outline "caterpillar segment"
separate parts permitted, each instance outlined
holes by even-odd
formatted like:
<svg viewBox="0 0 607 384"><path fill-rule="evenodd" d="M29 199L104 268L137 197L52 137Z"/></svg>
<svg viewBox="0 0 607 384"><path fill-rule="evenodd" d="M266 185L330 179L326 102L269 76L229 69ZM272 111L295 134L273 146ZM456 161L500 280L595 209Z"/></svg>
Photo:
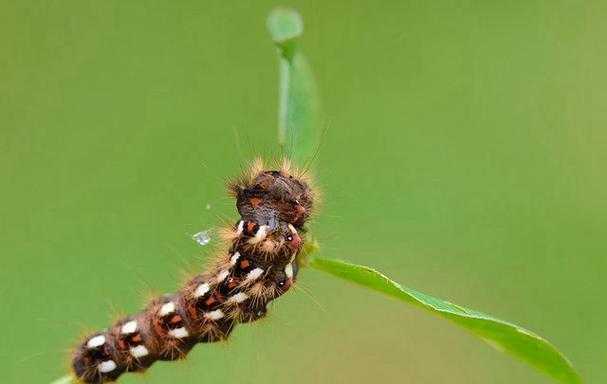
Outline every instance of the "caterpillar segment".
<svg viewBox="0 0 607 384"><path fill-rule="evenodd" d="M100 384L117 380L124 372L143 372L156 361L182 359L197 343L211 343L227 339L236 324L256 321L266 315L268 303L286 293L295 282L298 270L297 257L305 241L305 224L312 212L314 193L308 180L290 168L286 161L279 170L265 170L260 162L256 162L248 173L231 183L228 188L231 195L236 198L236 205L241 217L231 229L225 230L222 237L228 244L227 251L219 257L202 273L191 278L177 293L161 296L151 301L143 311L120 320L108 329L88 336L72 352L72 375L81 383Z"/></svg>

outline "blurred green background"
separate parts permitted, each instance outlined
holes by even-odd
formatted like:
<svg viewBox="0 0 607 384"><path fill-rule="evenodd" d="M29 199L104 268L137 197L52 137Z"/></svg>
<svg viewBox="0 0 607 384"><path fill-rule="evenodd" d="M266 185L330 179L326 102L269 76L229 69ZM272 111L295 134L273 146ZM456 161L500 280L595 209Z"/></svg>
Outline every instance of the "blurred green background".
<svg viewBox="0 0 607 384"><path fill-rule="evenodd" d="M316 171L324 196L323 208L311 228L322 244L322 254L376 267L404 284L523 325L550 339L569 356L589 383L606 383L607 341L606 319L607 159L607 5L601 1L481 1L287 2L301 10L307 27L301 45L314 67L323 101L323 139ZM4 1L0 5L0 284L2 339L0 343L0 377L3 383L47 383L65 373L68 349L84 331L106 326L118 314L138 310L149 293L176 290L185 271L197 271L211 247L199 248L190 235L237 216L232 202L226 196L223 182L256 155L276 156L277 62L274 48L265 28L265 17L277 1L206 2L202 1ZM314 271L303 270L299 289L275 302L267 320L237 329L228 344L198 346L186 362L157 364L144 376L125 375L123 383L193 383L219 381L226 383L550 383L548 378L491 348L448 322Z"/></svg>

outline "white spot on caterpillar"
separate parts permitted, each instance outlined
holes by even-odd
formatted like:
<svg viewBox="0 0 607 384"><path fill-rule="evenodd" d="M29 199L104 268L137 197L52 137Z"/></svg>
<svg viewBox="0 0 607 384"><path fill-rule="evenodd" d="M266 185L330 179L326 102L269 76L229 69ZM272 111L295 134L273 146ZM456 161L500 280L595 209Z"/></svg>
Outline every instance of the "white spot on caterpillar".
<svg viewBox="0 0 607 384"><path fill-rule="evenodd" d="M292 278L293 276L293 267L291 263L289 263L285 268L284 272L288 278Z"/></svg>
<svg viewBox="0 0 607 384"><path fill-rule="evenodd" d="M137 322L134 320L132 320L122 325L121 331L121 335L122 334L126 335L134 333L137 329Z"/></svg>
<svg viewBox="0 0 607 384"><path fill-rule="evenodd" d="M194 293L195 297L198 298L203 296L210 290L210 286L206 283L202 283L204 284L200 284L196 289Z"/></svg>
<svg viewBox="0 0 607 384"><path fill-rule="evenodd" d="M97 335L88 340L87 344L87 348L89 349L93 349L105 344L106 340L105 336L103 335Z"/></svg>
<svg viewBox="0 0 607 384"><path fill-rule="evenodd" d="M104 361L99 364L98 367L99 372L103 373L107 373L112 371L117 367L116 363L112 360L106 360L108 361Z"/></svg>
<svg viewBox="0 0 607 384"><path fill-rule="evenodd" d="M260 268L256 268L252 270L246 275L246 281L253 281L259 278L264 272L264 270Z"/></svg>
<svg viewBox="0 0 607 384"><path fill-rule="evenodd" d="M235 265L240 256L240 253L236 251L230 259L230 265L233 266Z"/></svg>
<svg viewBox="0 0 607 384"><path fill-rule="evenodd" d="M230 303L241 303L248 299L249 297L246 293L242 292L240 292L228 298L227 302Z"/></svg>
<svg viewBox="0 0 607 384"><path fill-rule="evenodd" d="M169 335L175 338L183 338L189 336L189 334L185 327L181 327L179 328L173 329L168 332Z"/></svg>
<svg viewBox="0 0 607 384"><path fill-rule="evenodd" d="M292 224L288 224L288 228L290 229L293 234L298 234L297 230L296 230Z"/></svg>
<svg viewBox="0 0 607 384"><path fill-rule="evenodd" d="M209 319L210 320L217 320L223 318L225 315L221 309L218 309L213 311L205 313L205 318Z"/></svg>
<svg viewBox="0 0 607 384"><path fill-rule="evenodd" d="M223 270L218 274L216 278L218 283L222 282L228 276L230 272L227 270Z"/></svg>
<svg viewBox="0 0 607 384"><path fill-rule="evenodd" d="M149 352L147 348L145 346L141 345L137 345L137 346L130 348L130 353L133 357L138 358L144 357L145 356L149 354Z"/></svg>
<svg viewBox="0 0 607 384"><path fill-rule="evenodd" d="M169 302L162 305L162 306L159 311L160 316L164 316L163 317L175 311L175 305L173 302Z"/></svg>
<svg viewBox="0 0 607 384"><path fill-rule="evenodd" d="M241 220L238 225L236 233L236 236L240 236L242 234L244 226L244 221Z"/></svg>
<svg viewBox="0 0 607 384"><path fill-rule="evenodd" d="M265 225L261 225L263 226L260 226L257 232L254 237L249 240L249 243L254 244L258 243L265 239L269 229L269 226Z"/></svg>

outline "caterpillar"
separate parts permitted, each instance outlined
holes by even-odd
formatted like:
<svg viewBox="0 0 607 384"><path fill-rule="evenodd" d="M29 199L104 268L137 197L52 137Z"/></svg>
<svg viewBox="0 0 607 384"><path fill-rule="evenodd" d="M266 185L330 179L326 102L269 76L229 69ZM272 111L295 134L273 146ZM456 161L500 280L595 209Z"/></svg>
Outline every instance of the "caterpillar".
<svg viewBox="0 0 607 384"><path fill-rule="evenodd" d="M209 343L225 340L237 324L255 321L266 315L268 303L286 292L294 285L299 269L298 256L303 248L305 240L305 225L313 211L316 193L307 173L293 168L286 159L277 170L266 170L261 160L256 160L248 171L228 184L228 192L235 199L240 218L236 223L220 232L225 246L204 272L191 278L178 292L153 299L141 312L120 319L108 329L88 335L72 352L71 361L72 376L80 383L100 384L117 380L124 372L143 372L156 361L182 359L197 343Z"/></svg>

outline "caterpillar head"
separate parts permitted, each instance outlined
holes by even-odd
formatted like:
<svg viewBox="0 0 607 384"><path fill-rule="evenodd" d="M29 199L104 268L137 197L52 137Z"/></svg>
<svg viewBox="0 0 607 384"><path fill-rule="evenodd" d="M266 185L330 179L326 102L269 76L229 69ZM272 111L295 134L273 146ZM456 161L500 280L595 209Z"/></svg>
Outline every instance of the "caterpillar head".
<svg viewBox="0 0 607 384"><path fill-rule="evenodd" d="M238 211L244 219L251 219L258 222L283 221L291 224L296 228L301 229L312 213L314 198L314 193L307 180L296 172L292 171L289 165L285 162L280 170L262 170L262 165L256 162L248 177L243 177L229 186L230 192L236 197Z"/></svg>

